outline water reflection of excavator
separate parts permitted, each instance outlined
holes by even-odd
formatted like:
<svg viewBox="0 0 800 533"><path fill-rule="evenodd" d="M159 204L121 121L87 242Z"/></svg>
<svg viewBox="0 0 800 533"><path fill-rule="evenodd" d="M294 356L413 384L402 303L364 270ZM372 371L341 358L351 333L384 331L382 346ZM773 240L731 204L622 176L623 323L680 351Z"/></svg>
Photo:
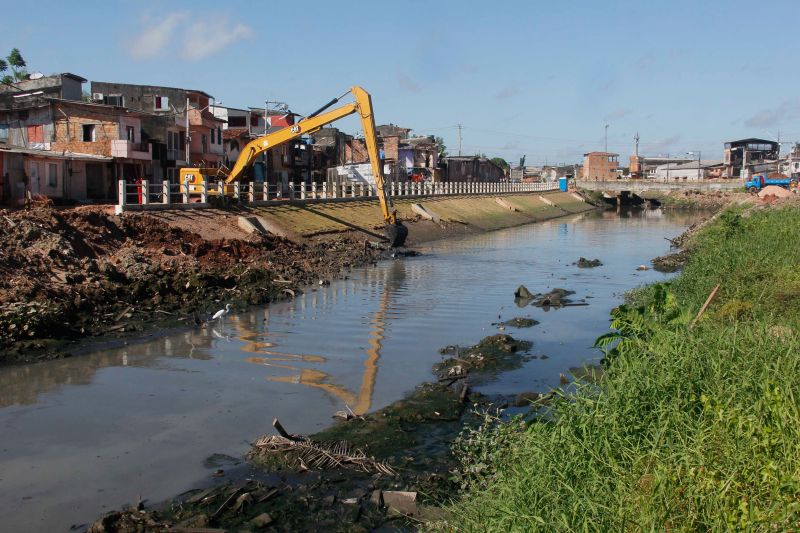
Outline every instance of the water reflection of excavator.
<svg viewBox="0 0 800 533"><path fill-rule="evenodd" d="M376 189L385 223L385 231L391 246L403 246L408 233L407 229L397 218L397 214L387 188L379 155L371 96L362 87L354 86L347 92L353 94L354 102L326 111L330 107L340 101L347 93L331 101L295 124L257 138L249 142L241 151L231 171L223 168L184 168L180 170L180 182L185 184L188 180L190 192L197 193L207 180L224 180L225 184L223 188L225 195L232 195L234 191L233 183L244 175L246 169L251 167L257 157L265 151L305 135L313 133L330 123L355 113L359 114L365 138L365 142L373 173Z"/></svg>
<svg viewBox="0 0 800 533"><path fill-rule="evenodd" d="M322 390L339 399L358 415L364 414L370 409L378 370L378 364L385 337L386 317L392 289L403 276L402 263L397 262L384 283L378 310L374 314L370 321L368 347L366 351L367 356L363 363L363 372L358 392L353 392L342 386L330 382L330 375L324 371L292 365L291 362L322 363L327 362L327 358L317 355L285 353L271 350L274 344L268 341L264 341L260 335L247 331L245 324L236 324L238 330L246 329L238 338L246 343L242 348L243 351L256 354L247 358L247 362L294 371L294 375L278 377L267 377L271 381L289 383L295 383Z"/></svg>

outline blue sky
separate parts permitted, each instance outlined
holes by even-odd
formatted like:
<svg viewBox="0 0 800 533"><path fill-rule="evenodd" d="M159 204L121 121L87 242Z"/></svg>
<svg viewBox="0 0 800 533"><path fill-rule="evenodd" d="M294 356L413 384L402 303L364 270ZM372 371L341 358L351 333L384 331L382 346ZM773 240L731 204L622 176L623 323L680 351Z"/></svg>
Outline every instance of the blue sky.
<svg viewBox="0 0 800 533"><path fill-rule="evenodd" d="M463 154L483 153L516 162L525 153L528 164L578 161L584 152L603 149L603 125L608 124L608 150L619 152L624 160L633 152L633 135L640 132L640 153L652 155L702 150L704 159L721 158L723 141L748 136L800 140L800 72L791 61L800 46L790 21L800 20L800 1L581 1L539 2L408 1L195 2L16 2L5 9L0 51L19 47L32 70L49 73L69 71L93 80L163 85L202 89L232 107L263 106L264 99L286 101L295 112L308 113L356 83L372 93L378 122L409 126L417 133L443 136L451 154L458 150L457 124L463 124ZM354 134L358 129L356 120L346 120L339 127Z"/></svg>

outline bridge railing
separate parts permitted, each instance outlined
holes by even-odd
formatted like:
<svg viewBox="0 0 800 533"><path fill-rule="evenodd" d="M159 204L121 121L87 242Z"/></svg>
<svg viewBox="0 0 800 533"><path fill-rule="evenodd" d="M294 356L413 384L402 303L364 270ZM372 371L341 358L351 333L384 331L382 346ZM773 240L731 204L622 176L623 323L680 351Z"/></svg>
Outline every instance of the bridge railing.
<svg viewBox="0 0 800 533"><path fill-rule="evenodd" d="M362 182L324 183L305 183L271 184L260 182L235 182L227 185L220 181L191 185L187 182L178 184L167 181L153 182L129 183L119 179L116 212L120 213L124 211L179 208L206 208L217 198L253 205L273 205L290 202L296 203L342 201L378 198L374 184ZM558 190L558 183L445 182L392 182L386 185L391 198L409 198L451 196L472 196L542 192Z"/></svg>

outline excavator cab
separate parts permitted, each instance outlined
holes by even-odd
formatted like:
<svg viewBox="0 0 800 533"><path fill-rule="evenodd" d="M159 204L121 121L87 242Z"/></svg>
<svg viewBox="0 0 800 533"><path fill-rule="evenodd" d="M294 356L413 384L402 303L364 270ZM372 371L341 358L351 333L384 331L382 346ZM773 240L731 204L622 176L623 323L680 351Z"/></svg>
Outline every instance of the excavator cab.
<svg viewBox="0 0 800 533"><path fill-rule="evenodd" d="M209 167L197 167L193 168L184 168L180 169L180 184L188 183L189 187L189 194L192 196L200 196L203 191L203 184L207 182L207 196L214 196L219 195L219 190L217 186L218 182L223 182L223 194L226 196L233 196L235 189L233 183L227 181L227 173L223 168Z"/></svg>

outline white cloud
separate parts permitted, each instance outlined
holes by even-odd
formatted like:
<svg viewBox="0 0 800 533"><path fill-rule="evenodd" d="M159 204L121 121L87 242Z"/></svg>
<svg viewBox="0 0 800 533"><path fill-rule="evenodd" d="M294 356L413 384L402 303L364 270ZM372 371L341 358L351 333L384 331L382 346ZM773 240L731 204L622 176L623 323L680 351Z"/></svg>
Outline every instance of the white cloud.
<svg viewBox="0 0 800 533"><path fill-rule="evenodd" d="M187 13L181 12L168 13L162 20L154 23L153 19L148 17L143 20L143 24L149 25L132 40L129 52L132 57L137 60L144 60L155 57L163 52L175 34L176 29L179 23L187 17Z"/></svg>
<svg viewBox="0 0 800 533"><path fill-rule="evenodd" d="M129 54L134 60L147 60L158 56L171 47L180 47L182 56L191 61L201 60L220 51L236 41L252 37L254 33L251 27L243 23L233 24L224 16L199 15L176 10L157 17L145 15L140 18L143 29L130 43Z"/></svg>
<svg viewBox="0 0 800 533"><path fill-rule="evenodd" d="M226 17L220 18L209 18L197 21L190 25L183 37L183 56L190 60L200 60L216 53L236 41L252 37L254 33L251 27L241 23L237 24L231 28Z"/></svg>

